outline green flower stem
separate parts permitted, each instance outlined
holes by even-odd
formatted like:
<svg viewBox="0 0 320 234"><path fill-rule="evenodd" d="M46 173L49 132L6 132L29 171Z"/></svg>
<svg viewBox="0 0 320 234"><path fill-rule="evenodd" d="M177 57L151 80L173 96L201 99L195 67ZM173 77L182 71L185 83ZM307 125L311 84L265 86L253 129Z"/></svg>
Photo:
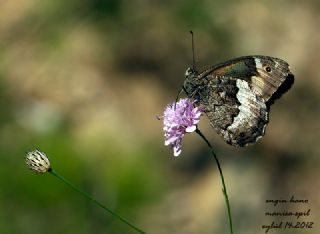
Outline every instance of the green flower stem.
<svg viewBox="0 0 320 234"><path fill-rule="evenodd" d="M233 234L233 227L232 222L231 211L229 201L225 184L224 178L220 164L216 154L215 153L211 144L210 143L198 128L197 127L196 132L207 144L211 150L212 153L217 164L219 171L223 187L222 191L224 195L227 207L229 222L230 229L230 233Z"/></svg>
<svg viewBox="0 0 320 234"><path fill-rule="evenodd" d="M74 190L82 195L86 198L94 203L109 213L113 216L117 218L135 230L140 233L145 234L145 232L135 226L117 214L102 204L91 196L85 192L81 190L67 180L52 169L48 169L50 170L48 172L52 174L54 176L59 179Z"/></svg>

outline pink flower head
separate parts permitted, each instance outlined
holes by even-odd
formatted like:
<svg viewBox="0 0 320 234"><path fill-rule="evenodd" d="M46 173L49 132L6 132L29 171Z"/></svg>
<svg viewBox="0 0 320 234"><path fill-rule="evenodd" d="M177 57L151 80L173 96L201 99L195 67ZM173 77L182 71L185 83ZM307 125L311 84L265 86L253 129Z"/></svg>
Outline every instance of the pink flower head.
<svg viewBox="0 0 320 234"><path fill-rule="evenodd" d="M194 101L187 98L184 99L180 99L177 103L172 103L167 106L163 114L163 118L164 128L163 126L165 141L165 145L169 145L174 151L174 156L179 156L182 150L182 138L186 133L190 133L195 131L197 127L195 126L200 122L200 117L204 111L198 107L194 107Z"/></svg>

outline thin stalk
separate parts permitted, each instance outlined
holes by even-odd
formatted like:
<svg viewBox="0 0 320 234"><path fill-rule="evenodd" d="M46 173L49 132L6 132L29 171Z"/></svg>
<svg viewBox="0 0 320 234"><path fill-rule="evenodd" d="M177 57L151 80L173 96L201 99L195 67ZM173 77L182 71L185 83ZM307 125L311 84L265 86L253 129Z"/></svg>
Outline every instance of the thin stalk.
<svg viewBox="0 0 320 234"><path fill-rule="evenodd" d="M227 207L229 222L230 229L230 233L233 234L233 227L232 223L231 210L228 197L224 178L220 164L216 154L215 153L211 144L210 143L198 128L197 127L196 132L205 142L206 142L210 149L213 155L218 167L222 183L223 188L222 191L224 195Z"/></svg>
<svg viewBox="0 0 320 234"><path fill-rule="evenodd" d="M50 168L48 172L52 174L54 176L59 179L64 183L70 187L75 191L79 193L89 200L91 201L109 213L113 216L117 218L129 226L134 229L138 232L142 234L145 234L145 232L140 229L132 224L128 221L117 214L102 204L91 196L85 192L81 190L74 185L62 176L58 174L55 170L51 169Z"/></svg>

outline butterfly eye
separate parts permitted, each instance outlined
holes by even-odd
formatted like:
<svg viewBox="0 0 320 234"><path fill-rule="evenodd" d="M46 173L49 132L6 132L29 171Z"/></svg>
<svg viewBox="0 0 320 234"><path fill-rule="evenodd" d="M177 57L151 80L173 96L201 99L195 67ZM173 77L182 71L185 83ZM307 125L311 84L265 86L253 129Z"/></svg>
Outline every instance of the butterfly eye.
<svg viewBox="0 0 320 234"><path fill-rule="evenodd" d="M271 67L268 66L264 69L268 72L271 72Z"/></svg>

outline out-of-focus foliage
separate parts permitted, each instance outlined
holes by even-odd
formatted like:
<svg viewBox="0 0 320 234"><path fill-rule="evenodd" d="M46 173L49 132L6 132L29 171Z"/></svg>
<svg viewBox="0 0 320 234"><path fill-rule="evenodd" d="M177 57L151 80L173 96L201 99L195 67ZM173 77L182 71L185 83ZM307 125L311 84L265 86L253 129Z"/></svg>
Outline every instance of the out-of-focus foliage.
<svg viewBox="0 0 320 234"><path fill-rule="evenodd" d="M214 145L222 164L231 203L236 233L262 233L261 226L271 221L265 216L267 199L289 198L293 195L310 200L311 214L307 220L316 222L315 227L307 233L319 233L320 201L319 185L320 79L319 75L320 47L319 16L320 6L318 1L204 1L138 1L94 0L48 1L32 0L27 1L1 0L0 12L0 234L31 233L131 233L130 229L112 218L49 175L37 175L27 170L24 164L24 152L37 147L49 155L53 168L93 195L99 200L149 233L228 233L226 210L216 165L204 143L194 134L184 137L182 157L174 158L171 151L163 145L162 124L155 116L163 111L166 104L174 99L183 82L185 69L192 64L190 30L194 30L197 66L199 70L237 56L253 54L264 54L281 58L289 62L297 80L291 90L271 107L270 121L266 135L256 145L243 149L236 149L224 143L213 131L204 117L199 126ZM273 230L275 234L284 230Z"/></svg>

